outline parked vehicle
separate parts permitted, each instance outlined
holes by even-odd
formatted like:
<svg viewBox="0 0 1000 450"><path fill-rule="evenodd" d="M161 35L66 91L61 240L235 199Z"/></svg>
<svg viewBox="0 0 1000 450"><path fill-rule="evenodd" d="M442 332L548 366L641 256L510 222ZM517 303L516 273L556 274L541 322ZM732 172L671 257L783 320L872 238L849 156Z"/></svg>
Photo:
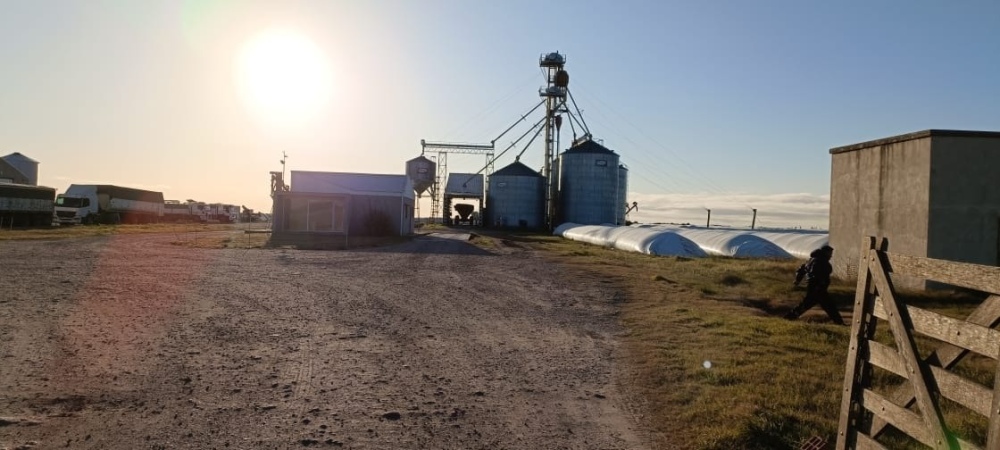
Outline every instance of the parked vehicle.
<svg viewBox="0 0 1000 450"><path fill-rule="evenodd" d="M240 207L236 205L216 203L208 204L191 200L187 200L184 204L177 200L166 200L164 206L164 220L171 222L228 223L236 223L241 221L240 211Z"/></svg>
<svg viewBox="0 0 1000 450"><path fill-rule="evenodd" d="M0 227L16 227L51 226L53 221L53 201L55 197L55 189L47 187L21 184L5 183L0 183Z"/></svg>
<svg viewBox="0 0 1000 450"><path fill-rule="evenodd" d="M86 224L99 223L108 224L131 223L150 223L159 222L164 214L164 202L162 193L131 188L109 185L80 185L72 184L65 192L57 197L55 203L55 212L60 224Z"/></svg>

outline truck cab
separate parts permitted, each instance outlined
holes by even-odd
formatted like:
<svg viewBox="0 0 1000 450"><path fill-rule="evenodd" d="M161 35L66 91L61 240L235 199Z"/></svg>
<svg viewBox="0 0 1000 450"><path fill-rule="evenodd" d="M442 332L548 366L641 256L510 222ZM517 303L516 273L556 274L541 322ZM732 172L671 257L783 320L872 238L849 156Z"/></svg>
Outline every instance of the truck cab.
<svg viewBox="0 0 1000 450"><path fill-rule="evenodd" d="M55 203L55 213L57 221L61 225L74 225L81 224L89 212L91 204L91 199L84 197L80 197L66 196L64 193L57 196Z"/></svg>

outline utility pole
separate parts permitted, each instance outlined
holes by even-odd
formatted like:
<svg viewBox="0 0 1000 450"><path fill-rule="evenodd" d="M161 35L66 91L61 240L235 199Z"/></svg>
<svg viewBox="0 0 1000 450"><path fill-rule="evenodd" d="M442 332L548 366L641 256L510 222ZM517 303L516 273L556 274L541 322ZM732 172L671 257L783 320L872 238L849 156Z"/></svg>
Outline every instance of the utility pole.
<svg viewBox="0 0 1000 450"><path fill-rule="evenodd" d="M707 214L707 219L706 228L710 228L711 210L711 209L706 208Z"/></svg>
<svg viewBox="0 0 1000 450"><path fill-rule="evenodd" d="M755 229L755 225L757 213L757 209L755 208L751 208L753 212L753 217L751 227L752 231L753 230Z"/></svg>
<svg viewBox="0 0 1000 450"><path fill-rule="evenodd" d="M285 180L285 175L286 161L288 156L285 151L282 151L282 158L280 162L281 162L282 166L282 180Z"/></svg>

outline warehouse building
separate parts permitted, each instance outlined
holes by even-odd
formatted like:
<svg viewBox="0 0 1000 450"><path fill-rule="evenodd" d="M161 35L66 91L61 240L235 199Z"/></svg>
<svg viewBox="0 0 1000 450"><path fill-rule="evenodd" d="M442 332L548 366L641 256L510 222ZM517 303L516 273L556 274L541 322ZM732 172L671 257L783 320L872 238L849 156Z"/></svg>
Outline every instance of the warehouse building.
<svg viewBox="0 0 1000 450"><path fill-rule="evenodd" d="M28 185L37 185L38 162L18 152L14 152L0 158L0 183L8 183Z"/></svg>
<svg viewBox="0 0 1000 450"><path fill-rule="evenodd" d="M272 231L275 237L283 238L307 235L320 236L405 236L413 233L414 227L413 215L414 197L413 184L406 175L395 175L304 171L292 171L289 191L278 191L274 193L274 215Z"/></svg>
<svg viewBox="0 0 1000 450"><path fill-rule="evenodd" d="M994 266L1000 265L1000 184L996 175L1000 172L1000 132L944 130L927 130L831 149L832 163L830 213L830 243L836 250L833 263L836 276L844 278L857 277L859 250L863 236L888 237L890 251L908 255ZM917 280L900 280L903 287L924 288L924 283Z"/></svg>

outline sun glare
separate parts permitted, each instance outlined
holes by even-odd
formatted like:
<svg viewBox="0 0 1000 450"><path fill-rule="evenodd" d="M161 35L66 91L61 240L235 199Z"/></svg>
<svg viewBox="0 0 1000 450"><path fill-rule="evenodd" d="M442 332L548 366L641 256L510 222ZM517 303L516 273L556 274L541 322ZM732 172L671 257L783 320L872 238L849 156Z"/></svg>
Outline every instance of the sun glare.
<svg viewBox="0 0 1000 450"><path fill-rule="evenodd" d="M236 75L241 96L253 113L269 123L279 125L298 125L313 119L330 100L332 87L331 70L327 57L315 43L301 34L287 30L269 30L254 37L246 43L238 57Z"/></svg>

